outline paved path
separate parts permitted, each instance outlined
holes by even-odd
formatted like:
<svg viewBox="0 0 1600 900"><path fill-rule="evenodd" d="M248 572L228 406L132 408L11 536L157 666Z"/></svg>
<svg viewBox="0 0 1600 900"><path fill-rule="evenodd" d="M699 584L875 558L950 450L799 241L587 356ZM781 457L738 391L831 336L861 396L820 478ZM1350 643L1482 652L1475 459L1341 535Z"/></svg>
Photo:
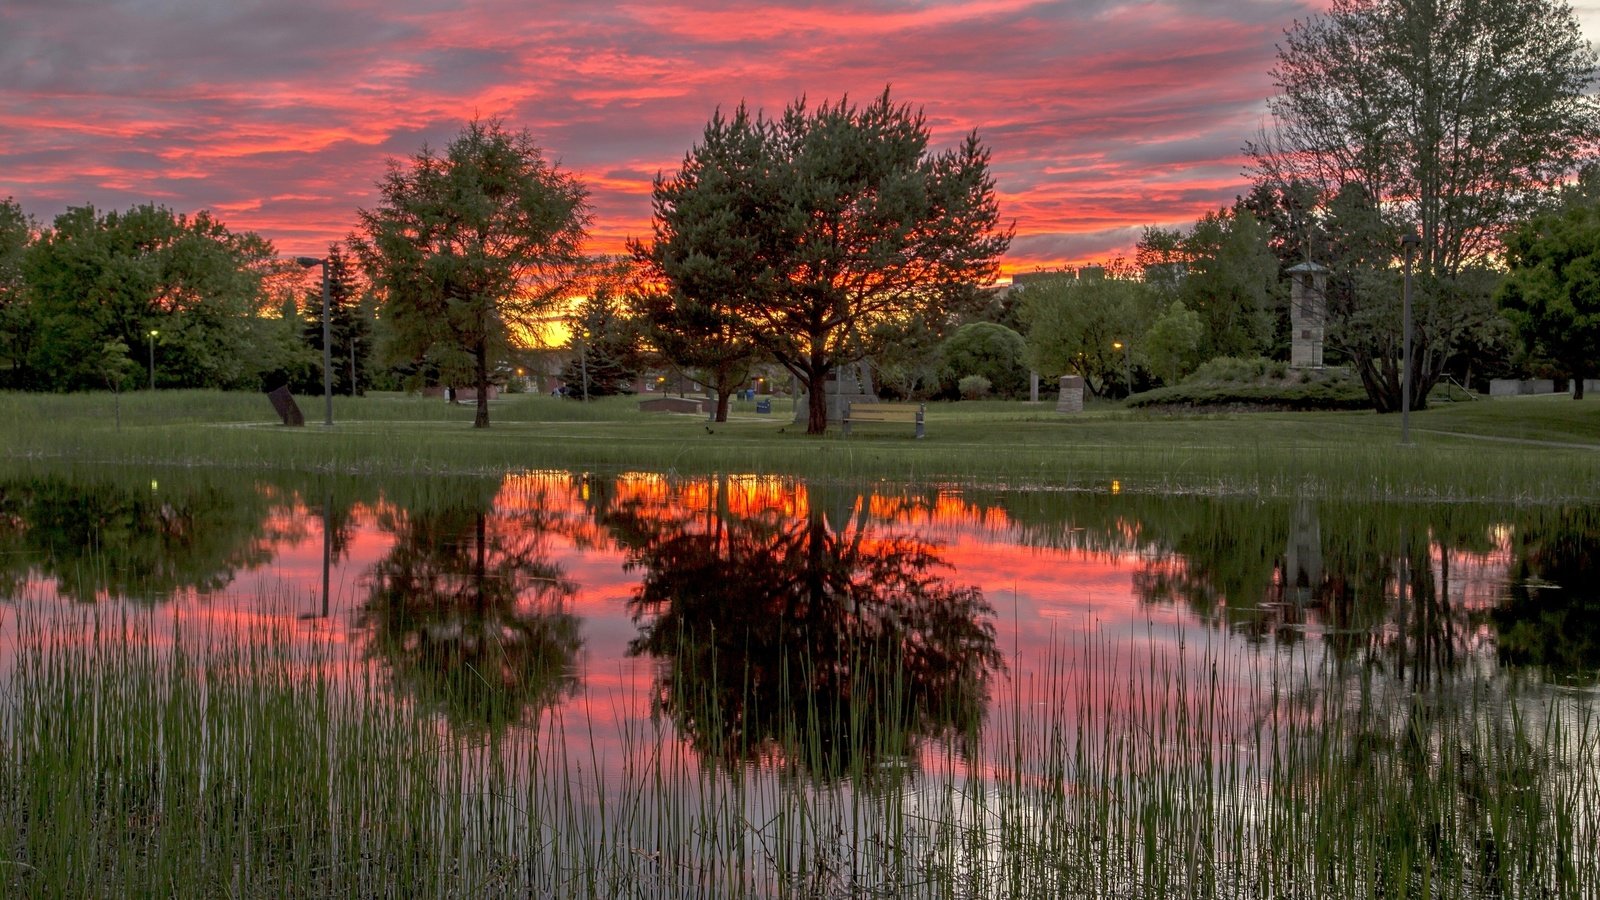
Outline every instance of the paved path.
<svg viewBox="0 0 1600 900"><path fill-rule="evenodd" d="M1418 432L1476 440L1560 449L1571 449L1600 451L1600 444L1590 443L1563 442L1526 438L1484 435L1436 429L1412 429Z"/></svg>

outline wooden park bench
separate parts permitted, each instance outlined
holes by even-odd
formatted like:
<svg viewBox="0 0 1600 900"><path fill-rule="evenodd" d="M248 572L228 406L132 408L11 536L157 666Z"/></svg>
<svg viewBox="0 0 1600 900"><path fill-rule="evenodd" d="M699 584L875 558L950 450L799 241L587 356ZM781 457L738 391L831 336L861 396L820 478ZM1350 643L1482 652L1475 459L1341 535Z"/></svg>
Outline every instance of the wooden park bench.
<svg viewBox="0 0 1600 900"><path fill-rule="evenodd" d="M851 402L846 404L842 422L844 435L849 436L853 425L864 423L896 423L915 424L915 438L919 439L925 437L925 405L918 403L861 403Z"/></svg>

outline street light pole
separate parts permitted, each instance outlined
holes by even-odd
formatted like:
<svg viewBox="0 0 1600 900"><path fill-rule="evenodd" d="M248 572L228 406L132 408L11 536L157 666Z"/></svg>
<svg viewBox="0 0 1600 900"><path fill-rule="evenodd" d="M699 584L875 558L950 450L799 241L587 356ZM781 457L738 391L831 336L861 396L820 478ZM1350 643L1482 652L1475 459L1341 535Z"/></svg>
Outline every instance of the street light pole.
<svg viewBox="0 0 1600 900"><path fill-rule="evenodd" d="M328 258L298 257L296 262L303 267L308 268L320 264L322 273L321 294L321 314L323 353L323 382L325 406L325 427L331 427L333 423L331 377L330 300L330 280Z"/></svg>
<svg viewBox="0 0 1600 900"><path fill-rule="evenodd" d="M1403 311L1403 346L1401 387L1402 391L1402 430L1400 442L1402 446L1410 446L1409 421L1411 406L1412 382L1413 315L1412 310L1412 253L1421 243L1419 236L1412 230L1402 237L1404 264Z"/></svg>
<svg viewBox="0 0 1600 900"><path fill-rule="evenodd" d="M1130 354L1128 345L1121 341L1115 341L1113 344L1113 349L1122 351L1124 358L1124 374L1128 397L1132 395L1131 367Z"/></svg>
<svg viewBox="0 0 1600 900"><path fill-rule="evenodd" d="M155 352L154 345L155 339L158 334L158 330L152 329L148 331L149 343L150 390L155 391Z"/></svg>

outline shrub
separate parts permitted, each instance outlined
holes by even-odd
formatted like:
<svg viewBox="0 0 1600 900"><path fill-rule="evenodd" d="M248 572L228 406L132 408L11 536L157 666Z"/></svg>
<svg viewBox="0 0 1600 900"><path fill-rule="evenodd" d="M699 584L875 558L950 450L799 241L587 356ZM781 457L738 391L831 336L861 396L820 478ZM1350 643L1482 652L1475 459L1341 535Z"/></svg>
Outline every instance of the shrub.
<svg viewBox="0 0 1600 900"><path fill-rule="evenodd" d="M1129 407L1178 406L1208 407L1235 406L1295 410L1370 409L1371 402L1362 385L1342 369L1290 369L1286 362L1261 358L1217 357L1203 364L1180 384L1138 394L1128 399Z"/></svg>
<svg viewBox="0 0 1600 900"><path fill-rule="evenodd" d="M1200 407L1241 406L1293 410L1350 410L1371 408L1371 402L1360 382L1345 378L1337 380L1271 384L1201 385L1184 384L1141 393L1129 398L1126 405L1134 408L1162 406L1187 406Z"/></svg>
<svg viewBox="0 0 1600 900"><path fill-rule="evenodd" d="M971 400L983 399L991 393L993 385L989 379L981 375L969 375L959 379L959 392L962 399Z"/></svg>
<svg viewBox="0 0 1600 900"><path fill-rule="evenodd" d="M1289 371L1286 363L1261 357L1247 358L1227 357L1212 358L1201 364L1193 373L1183 380L1183 385L1212 384L1250 384L1284 380L1288 375Z"/></svg>
<svg viewBox="0 0 1600 900"><path fill-rule="evenodd" d="M991 322L976 322L961 326L941 345L946 390L953 387L964 396L964 376L976 375L984 377L996 395L1012 398L1022 396L1027 391L1029 370L1026 360L1027 346L1024 338L1010 328Z"/></svg>

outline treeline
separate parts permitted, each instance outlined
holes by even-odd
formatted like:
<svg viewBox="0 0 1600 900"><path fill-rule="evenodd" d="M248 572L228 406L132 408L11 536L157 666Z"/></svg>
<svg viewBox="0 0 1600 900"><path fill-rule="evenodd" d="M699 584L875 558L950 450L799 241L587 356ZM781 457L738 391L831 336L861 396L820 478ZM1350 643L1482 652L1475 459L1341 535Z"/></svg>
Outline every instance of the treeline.
<svg viewBox="0 0 1600 900"><path fill-rule="evenodd" d="M1209 360L1234 360L1210 371L1276 370L1258 361L1287 359L1293 341L1288 272L1307 265L1325 321L1321 362L1344 369L1378 411L1425 407L1429 391L1447 375L1463 382L1520 372L1585 379L1600 354L1600 176L1581 176L1600 137L1600 109L1590 91L1597 61L1570 8L1554 0L1409 4L1394 0L1335 0L1328 13L1293 24L1278 54L1272 133L1246 145L1252 183L1247 193L1183 230L1146 229L1135 258L990 291L1014 231L1001 217L987 147L974 132L950 150L934 151L922 112L882 94L867 104L794 102L775 116L743 107L715 114L678 169L655 179L651 231L621 258L597 261L582 254L591 216L585 184L547 159L529 134L493 121L470 121L447 147L392 163L346 244L327 253L334 385L342 392L419 383L477 387L477 426L489 425L488 386L507 383L524 348L564 319L571 334L562 374L573 397L621 391L640 370L672 371L711 387L724 418L729 396L763 372L792 376L809 398L808 432L826 429L828 383L866 361L877 389L910 397L1022 396L1031 370L1048 378L1075 372L1095 394L1122 394L1183 380ZM75 207L41 229L10 199L0 206L0 387L40 390L124 389L146 378L155 386L316 388L321 380L320 286L257 235L233 233L206 212L189 217L152 205L111 213ZM1409 284L1415 332L1407 353L1401 311Z"/></svg>
<svg viewBox="0 0 1600 900"><path fill-rule="evenodd" d="M235 233L206 211L189 216L152 204L106 213L89 206L70 208L43 229L26 216L13 198L0 202L0 388L49 391L120 390L138 386L258 389L287 383L299 390L320 390L322 337L319 278L308 279L296 263L276 258L272 244L254 233ZM359 280L336 245L329 253L335 391L349 394L367 383L373 350L373 299L360 292Z"/></svg>

